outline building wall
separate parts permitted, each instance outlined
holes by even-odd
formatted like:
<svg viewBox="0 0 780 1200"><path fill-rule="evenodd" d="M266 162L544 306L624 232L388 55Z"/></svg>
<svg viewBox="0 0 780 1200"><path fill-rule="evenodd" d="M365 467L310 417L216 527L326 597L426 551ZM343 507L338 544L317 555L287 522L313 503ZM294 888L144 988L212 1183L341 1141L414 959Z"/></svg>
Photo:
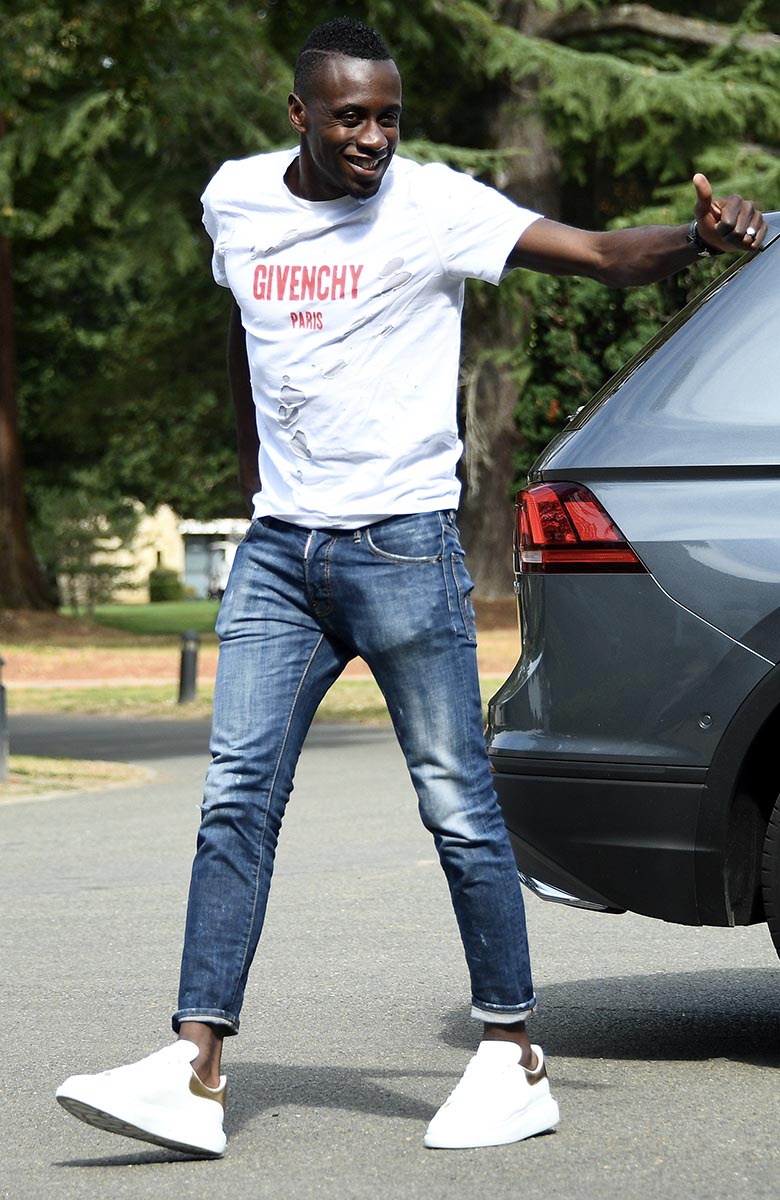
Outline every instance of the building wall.
<svg viewBox="0 0 780 1200"><path fill-rule="evenodd" d="M180 577L184 578L185 556L184 539L179 529L180 518L169 506L163 505L153 513L143 513L136 535L130 547L123 551L115 551L115 560L130 568L129 585L118 590L114 595L114 600L120 603L147 603L149 599L148 580L150 572L159 564L167 568L175 570Z"/></svg>

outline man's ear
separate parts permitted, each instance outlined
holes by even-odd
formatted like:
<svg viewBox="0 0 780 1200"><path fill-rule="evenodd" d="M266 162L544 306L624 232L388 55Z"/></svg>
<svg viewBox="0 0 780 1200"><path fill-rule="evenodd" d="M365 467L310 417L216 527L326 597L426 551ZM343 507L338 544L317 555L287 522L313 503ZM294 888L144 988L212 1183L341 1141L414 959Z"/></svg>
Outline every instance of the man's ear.
<svg viewBox="0 0 780 1200"><path fill-rule="evenodd" d="M307 116L306 105L298 95L294 93L290 93L288 97L288 112L290 124L299 135L307 133Z"/></svg>

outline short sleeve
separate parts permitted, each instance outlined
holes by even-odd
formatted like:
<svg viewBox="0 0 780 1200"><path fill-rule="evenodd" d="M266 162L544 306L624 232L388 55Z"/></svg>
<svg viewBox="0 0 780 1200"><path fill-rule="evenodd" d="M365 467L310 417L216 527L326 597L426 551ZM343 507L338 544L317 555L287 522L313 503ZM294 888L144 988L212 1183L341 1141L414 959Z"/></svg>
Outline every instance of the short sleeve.
<svg viewBox="0 0 780 1200"><path fill-rule="evenodd" d="M219 172L212 179L201 197L203 208L203 223L213 243L212 266L212 272L215 280L220 286L230 287L225 272L224 249L224 231L221 226L219 214L218 195L218 188Z"/></svg>
<svg viewBox="0 0 780 1200"><path fill-rule="evenodd" d="M495 189L441 164L429 164L422 168L420 174L423 185L420 192L430 228L444 269L450 275L461 278L474 278L497 284L503 275L509 255L524 231L542 215L517 205Z"/></svg>

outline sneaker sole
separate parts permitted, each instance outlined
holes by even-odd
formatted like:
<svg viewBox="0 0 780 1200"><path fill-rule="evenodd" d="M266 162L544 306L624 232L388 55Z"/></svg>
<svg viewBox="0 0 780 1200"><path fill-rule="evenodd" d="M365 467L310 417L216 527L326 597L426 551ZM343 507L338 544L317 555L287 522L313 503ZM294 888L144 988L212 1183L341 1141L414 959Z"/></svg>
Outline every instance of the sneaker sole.
<svg viewBox="0 0 780 1200"><path fill-rule="evenodd" d="M423 1140L425 1148L438 1149L463 1149L505 1145L554 1131L559 1122L559 1109L556 1101L550 1096L543 1102L539 1102L506 1123L503 1129L475 1136L468 1139L444 1138L426 1134Z"/></svg>
<svg viewBox="0 0 780 1200"><path fill-rule="evenodd" d="M224 1149L216 1150L164 1136L144 1129L84 1101L62 1095L56 1095L57 1102L70 1114L85 1123L111 1133L146 1142L194 1156L208 1158L221 1158L224 1154Z"/></svg>

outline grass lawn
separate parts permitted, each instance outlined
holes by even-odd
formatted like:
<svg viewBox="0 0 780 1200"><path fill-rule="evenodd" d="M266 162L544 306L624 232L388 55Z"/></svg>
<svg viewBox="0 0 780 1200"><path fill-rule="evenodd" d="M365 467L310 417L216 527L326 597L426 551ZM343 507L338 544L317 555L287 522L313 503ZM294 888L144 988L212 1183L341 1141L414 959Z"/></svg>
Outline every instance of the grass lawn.
<svg viewBox="0 0 780 1200"><path fill-rule="evenodd" d="M106 604L95 608L94 620L99 624L135 635L177 636L190 629L202 635L213 634L220 602L209 600L190 600L161 602L134 605Z"/></svg>
<svg viewBox="0 0 780 1200"><path fill-rule="evenodd" d="M185 718L210 716L213 698L213 686L204 684L198 688L196 699L192 703L178 704L177 690L174 686L144 685L102 686L71 689L61 687L9 690L8 703L9 713L73 713L115 716ZM380 690L372 679L348 679L337 681L321 705L317 715L318 720L383 723L389 720Z"/></svg>
<svg viewBox="0 0 780 1200"><path fill-rule="evenodd" d="M103 790L109 786L138 783L149 777L150 772L147 768L129 764L108 762L59 759L11 755L8 762L8 778L0 781L0 806L22 799L41 797L68 792L82 792L86 790Z"/></svg>
<svg viewBox="0 0 780 1200"><path fill-rule="evenodd" d="M210 716L213 691L211 686L200 687L195 701L179 705L177 685L172 681L170 685L112 685L72 688L54 685L50 688L8 688L7 705L10 716L25 713L73 713L84 715L127 717L188 717Z"/></svg>

